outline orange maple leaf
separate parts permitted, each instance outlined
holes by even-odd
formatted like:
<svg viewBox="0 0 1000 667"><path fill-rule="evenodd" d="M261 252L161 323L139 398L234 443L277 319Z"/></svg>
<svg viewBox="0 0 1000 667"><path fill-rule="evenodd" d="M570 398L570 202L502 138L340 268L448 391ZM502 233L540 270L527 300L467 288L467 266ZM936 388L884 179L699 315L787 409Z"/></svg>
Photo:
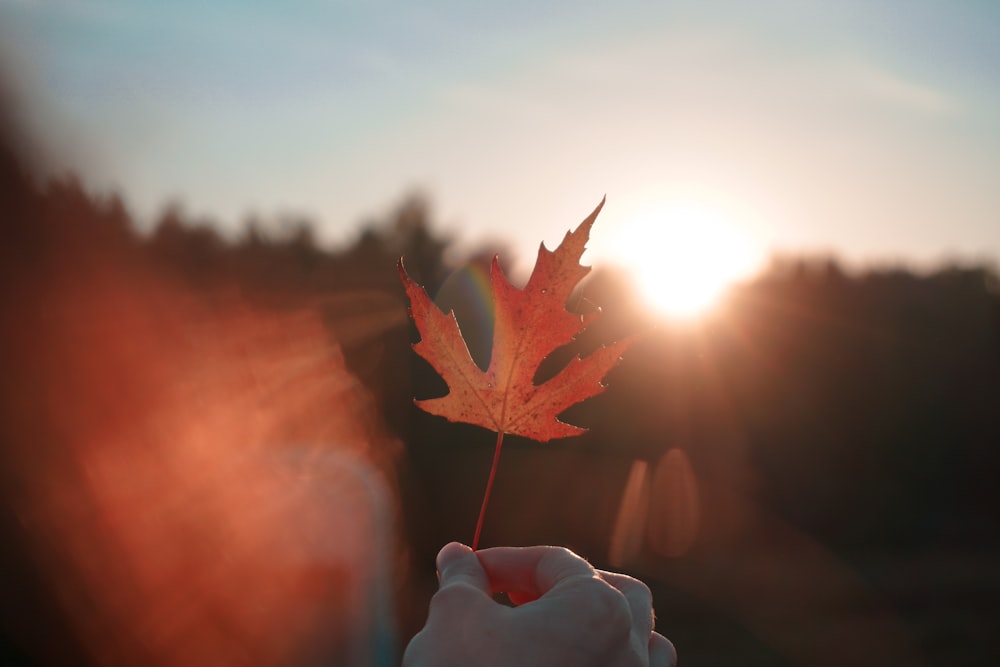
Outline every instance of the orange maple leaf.
<svg viewBox="0 0 1000 667"><path fill-rule="evenodd" d="M422 339L413 347L445 380L450 390L444 397L414 401L421 409L455 422L472 423L498 432L492 466L471 547L477 548L505 433L543 441L582 434L586 429L561 422L557 416L569 407L604 391L602 380L632 341L632 337L602 347L585 358L576 355L557 375L537 386L533 380L541 362L557 349L570 342L598 316L599 310L582 316L568 312L564 307L573 289L591 268L579 265L593 223L604 204L604 199L575 231L568 231L561 244L552 252L541 243L533 272L524 288L514 288L505 277L495 256L490 269L491 290L494 300L494 325L492 355L489 366L484 372L474 363L452 310L446 316L431 300L425 291L408 276L400 258L398 270L411 304L410 312Z"/></svg>
<svg viewBox="0 0 1000 667"><path fill-rule="evenodd" d="M602 380L631 342L629 338L600 348L584 359L576 356L556 375L538 386L532 381L541 362L555 350L573 340L599 314L598 310L582 316L568 312L564 307L574 287L591 269L579 264L592 224L603 206L604 201L573 231L568 232L554 252L540 244L536 265L526 285L520 290L509 283L494 256L489 275L494 302L494 328L492 354L488 370L482 371L472 359L452 310L446 316L407 274L400 259L398 269L411 304L410 313L422 338L413 349L431 364L451 389L444 397L415 401L421 409L455 422L472 423L500 433L522 436L542 442L582 434L586 429L561 422L556 416L576 403L603 392Z"/></svg>

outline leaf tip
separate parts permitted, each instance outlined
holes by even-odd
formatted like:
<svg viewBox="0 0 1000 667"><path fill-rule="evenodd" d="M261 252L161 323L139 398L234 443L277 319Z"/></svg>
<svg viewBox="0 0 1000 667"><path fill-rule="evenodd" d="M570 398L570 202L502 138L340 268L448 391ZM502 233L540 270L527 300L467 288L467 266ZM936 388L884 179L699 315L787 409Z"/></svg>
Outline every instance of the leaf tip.
<svg viewBox="0 0 1000 667"><path fill-rule="evenodd" d="M499 258L499 254L494 254L491 261L490 268L490 276L491 278L496 275L504 275L500 263Z"/></svg>
<svg viewBox="0 0 1000 667"><path fill-rule="evenodd" d="M578 230L585 230L589 235L589 231L606 202L606 195L604 195L601 200L592 212L585 219L578 228Z"/></svg>

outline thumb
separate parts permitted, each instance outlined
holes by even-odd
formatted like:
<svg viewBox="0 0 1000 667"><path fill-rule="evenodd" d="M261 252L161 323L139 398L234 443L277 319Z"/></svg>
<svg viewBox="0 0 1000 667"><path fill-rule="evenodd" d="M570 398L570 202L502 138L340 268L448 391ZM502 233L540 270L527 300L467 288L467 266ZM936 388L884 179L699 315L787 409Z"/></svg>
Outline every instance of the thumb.
<svg viewBox="0 0 1000 667"><path fill-rule="evenodd" d="M439 552L436 560L437 564L440 590L450 586L465 585L471 586L489 595L491 591L488 577L485 572L475 552L465 545L456 542L452 542L444 546Z"/></svg>

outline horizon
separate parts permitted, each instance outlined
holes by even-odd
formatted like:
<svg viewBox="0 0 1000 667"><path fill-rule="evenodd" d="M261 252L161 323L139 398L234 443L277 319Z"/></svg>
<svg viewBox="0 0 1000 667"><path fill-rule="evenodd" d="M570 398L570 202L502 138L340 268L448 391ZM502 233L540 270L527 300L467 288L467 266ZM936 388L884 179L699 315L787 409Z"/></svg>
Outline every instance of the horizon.
<svg viewBox="0 0 1000 667"><path fill-rule="evenodd" d="M655 7L630 2L612 9L576 8L568 4L458 7L440 3L419 10L397 4L351 9L306 3L143 6L114 2L60 3L0 0L2 51L21 123L48 176L75 171L89 192L118 193L137 221L147 229L171 202L232 236L249 220L310 219L324 245L348 242L364 222L385 217L412 191L429 195L440 230L471 248L499 238L513 251L515 271L531 265L539 240L551 248L606 195L608 200L584 260L592 265L636 263L629 248L639 248L674 210L712 209L756 258L746 275L776 255L834 256L846 267L904 265L922 271L951 262L995 265L1000 251L1000 94L1000 7L981 3L847 2L832 8L770 0L751 9L729 0Z"/></svg>

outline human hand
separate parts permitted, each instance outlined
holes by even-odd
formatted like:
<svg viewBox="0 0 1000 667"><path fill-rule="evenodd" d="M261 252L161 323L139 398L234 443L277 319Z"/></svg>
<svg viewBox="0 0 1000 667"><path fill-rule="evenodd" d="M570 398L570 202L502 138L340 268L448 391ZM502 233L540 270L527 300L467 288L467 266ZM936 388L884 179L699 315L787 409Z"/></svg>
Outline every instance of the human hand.
<svg viewBox="0 0 1000 667"><path fill-rule="evenodd" d="M403 658L403 667L506 667L516 665L548 666L653 667L674 667L677 661L672 644L660 634L653 632L653 611L650 591L643 583L628 576L597 570L570 550L552 546L490 548L474 552L464 545L450 542L438 554L439 589L431 601L427 624L409 643ZM509 607L495 602L491 594L505 591L517 606Z"/></svg>

